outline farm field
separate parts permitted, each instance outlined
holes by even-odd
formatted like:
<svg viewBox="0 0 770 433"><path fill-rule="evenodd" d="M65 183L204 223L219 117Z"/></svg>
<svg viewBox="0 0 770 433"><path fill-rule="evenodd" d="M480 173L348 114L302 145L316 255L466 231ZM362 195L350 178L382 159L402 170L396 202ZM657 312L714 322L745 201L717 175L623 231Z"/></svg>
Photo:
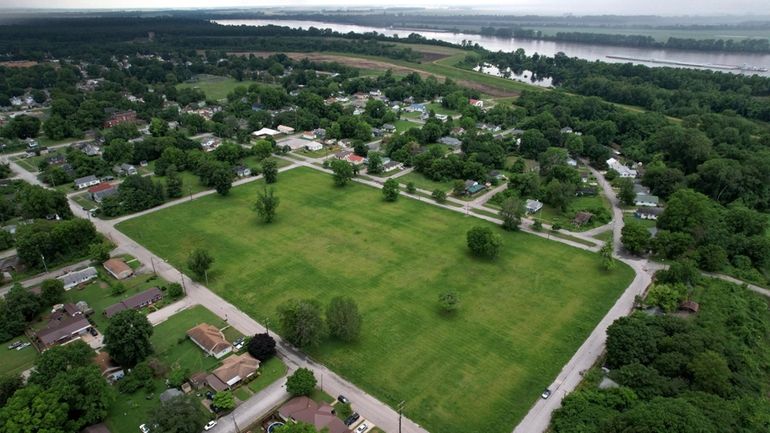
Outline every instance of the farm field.
<svg viewBox="0 0 770 433"><path fill-rule="evenodd" d="M324 305L334 296L345 295L355 298L363 315L362 337L356 344L343 344L328 340L307 352L346 378L391 405L408 399L407 415L431 431L508 433L559 371L632 279L632 270L622 265L609 275L601 270L598 256L531 235L499 231L505 241L499 258L492 262L473 258L466 249L465 232L473 226L491 224L402 197L397 203L384 203L380 191L358 184L335 188L331 177L304 167L281 173L275 187L281 202L275 223L264 226L251 209L256 192L264 186L261 181L233 188L229 197L209 196L120 223L119 229L182 269L190 249L206 247L216 260L209 274L210 288L255 318L267 317L271 323L278 323L276 307L291 299L314 299ZM440 311L437 295L446 290L458 291L461 301L460 310L449 317Z"/></svg>

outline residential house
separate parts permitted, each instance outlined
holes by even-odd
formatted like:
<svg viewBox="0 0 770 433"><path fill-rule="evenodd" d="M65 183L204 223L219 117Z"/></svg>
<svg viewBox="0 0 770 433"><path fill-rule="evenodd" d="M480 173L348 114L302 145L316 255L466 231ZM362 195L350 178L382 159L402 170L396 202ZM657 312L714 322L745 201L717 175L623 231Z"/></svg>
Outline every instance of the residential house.
<svg viewBox="0 0 770 433"><path fill-rule="evenodd" d="M98 156L102 154L102 152L101 147L96 144L92 143L87 143L79 148L81 151L88 156Z"/></svg>
<svg viewBox="0 0 770 433"><path fill-rule="evenodd" d="M387 173L392 171L399 170L403 169L404 167L403 163L394 160L390 160L384 163L383 164L383 171Z"/></svg>
<svg viewBox="0 0 770 433"><path fill-rule="evenodd" d="M314 141L308 141L305 146L307 150L312 151L318 151L323 149L323 145L321 143Z"/></svg>
<svg viewBox="0 0 770 433"><path fill-rule="evenodd" d="M405 111L410 112L418 112L422 113L426 111L426 108L424 104L416 103L414 103L405 108Z"/></svg>
<svg viewBox="0 0 770 433"><path fill-rule="evenodd" d="M366 112L364 108L360 107L355 107L352 114L355 116L359 116L365 113Z"/></svg>
<svg viewBox="0 0 770 433"><path fill-rule="evenodd" d="M388 123L382 125L382 130L386 133L392 133L396 132L397 128L396 129L395 125Z"/></svg>
<svg viewBox="0 0 770 433"><path fill-rule="evenodd" d="M300 422L313 425L317 431L325 431L329 433L349 433L350 431L346 425L336 416L332 407L326 403L319 403L305 396L299 396L292 399L282 405L278 410L279 417L286 421Z"/></svg>
<svg viewBox="0 0 770 433"><path fill-rule="evenodd" d="M118 258L111 258L104 262L103 266L108 273L118 280L122 280L128 278L133 275L133 271L131 267L125 263L122 259Z"/></svg>
<svg viewBox="0 0 770 433"><path fill-rule="evenodd" d="M102 203L103 200L108 197L114 195L118 193L118 188L114 185L107 182L102 182L95 186L89 188L88 192L92 200L98 203Z"/></svg>
<svg viewBox="0 0 770 433"><path fill-rule="evenodd" d="M206 152L211 152L213 151L221 145L221 140L217 138L213 137L207 139L201 143L202 149Z"/></svg>
<svg viewBox="0 0 770 433"><path fill-rule="evenodd" d="M447 121L448 119L448 115L444 114L435 114L435 118L443 122Z"/></svg>
<svg viewBox="0 0 770 433"><path fill-rule="evenodd" d="M531 199L527 199L525 205L526 213L531 214L538 212L543 207L543 203L537 200Z"/></svg>
<svg viewBox="0 0 770 433"><path fill-rule="evenodd" d="M482 108L484 107L484 103L482 100L474 99L470 98L472 99L469 99L469 103L470 105L475 107Z"/></svg>
<svg viewBox="0 0 770 433"><path fill-rule="evenodd" d="M250 168L245 166L240 165L242 166L237 166L233 168L234 171L236 175L240 178L251 176L252 173Z"/></svg>
<svg viewBox="0 0 770 433"><path fill-rule="evenodd" d="M657 207L659 203L659 199L657 196L653 195L642 194L638 194L634 199L634 203L636 206Z"/></svg>
<svg viewBox="0 0 770 433"><path fill-rule="evenodd" d="M292 127L284 125L279 125L277 128L278 131L284 134L293 134L295 131L296 130Z"/></svg>
<svg viewBox="0 0 770 433"><path fill-rule="evenodd" d="M212 371L206 378L207 384L213 389L218 392L231 389L240 382L248 380L256 374L260 365L259 360L246 353L239 355L233 355L225 359L221 366Z"/></svg>
<svg viewBox="0 0 770 433"><path fill-rule="evenodd" d="M573 167L577 167L578 164L576 160L572 158L568 158L566 162L568 166Z"/></svg>
<svg viewBox="0 0 770 433"><path fill-rule="evenodd" d="M56 345L65 343L78 338L90 330L91 325L82 312L73 304L60 304L55 306L45 328L36 332L35 339L41 350L45 350Z"/></svg>
<svg viewBox="0 0 770 433"><path fill-rule="evenodd" d="M131 109L126 111L116 111L111 114L108 119L104 122L103 126L106 128L111 128L119 124L124 123L135 123L137 120L137 113Z"/></svg>
<svg viewBox="0 0 770 433"><path fill-rule="evenodd" d="M46 162L50 165L60 165L66 163L67 160L65 155L60 153L56 153L46 159Z"/></svg>
<svg viewBox="0 0 770 433"><path fill-rule="evenodd" d="M310 142L304 139L295 137L293 138L288 138L281 141L277 143L279 147L287 146L293 151L303 149L305 149Z"/></svg>
<svg viewBox="0 0 770 433"><path fill-rule="evenodd" d="M120 176L136 175L138 172L135 166L127 163L122 163L124 164L117 165L113 167L113 172Z"/></svg>
<svg viewBox="0 0 770 433"><path fill-rule="evenodd" d="M322 139L326 137L326 130L323 128L317 128L312 131L314 135L314 138Z"/></svg>
<svg viewBox="0 0 770 433"><path fill-rule="evenodd" d="M153 304L163 299L163 293L156 287L154 287L149 289L110 306L105 309L102 313L108 318L112 318L115 314L128 309L139 309Z"/></svg>
<svg viewBox="0 0 770 433"><path fill-rule="evenodd" d="M281 133L280 132L276 130L269 128L262 128L262 129L252 132L252 135L256 137L272 137L277 135Z"/></svg>
<svg viewBox="0 0 770 433"><path fill-rule="evenodd" d="M638 208L635 212L635 216L638 218L648 220L657 220L659 216L663 213L664 209L656 207L648 207L646 206Z"/></svg>
<svg viewBox="0 0 770 433"><path fill-rule="evenodd" d="M89 175L91 176L82 177L74 180L74 187L79 190L82 189L97 185L101 182L95 175Z"/></svg>
<svg viewBox="0 0 770 433"><path fill-rule="evenodd" d="M58 280L62 281L65 290L69 290L81 284L83 284L97 278L98 274L97 270L93 267L89 267L84 269L70 272L64 275L57 277Z"/></svg>
<svg viewBox="0 0 770 433"><path fill-rule="evenodd" d="M123 368L114 361L107 352L99 352L94 359L94 363L99 367L101 374L109 383L113 383L123 378L125 375Z"/></svg>
<svg viewBox="0 0 770 433"><path fill-rule="evenodd" d="M358 165L362 164L366 162L366 158L363 157L351 152L351 153L347 155L344 159L350 163L354 165Z"/></svg>
<svg viewBox="0 0 770 433"><path fill-rule="evenodd" d="M473 180L466 180L464 186L464 193L470 196L478 193L486 189L485 185Z"/></svg>
<svg viewBox="0 0 770 433"><path fill-rule="evenodd" d="M594 187L581 187L576 190L575 196L579 197L588 196L596 196L597 194L597 189Z"/></svg>
<svg viewBox="0 0 770 433"><path fill-rule="evenodd" d="M185 332L187 336L208 355L219 359L232 352L233 348L231 344L226 339L221 331L216 327L206 323L201 323Z"/></svg>
<svg viewBox="0 0 770 433"><path fill-rule="evenodd" d="M611 158L606 161L609 168L618 172L619 176L623 178L635 178L637 175L637 171L630 168L626 166L616 159L615 158Z"/></svg>
<svg viewBox="0 0 770 433"><path fill-rule="evenodd" d="M589 222L593 216L593 214L589 212L580 211L582 212L577 212L573 220L573 224L577 226L581 226Z"/></svg>
<svg viewBox="0 0 770 433"><path fill-rule="evenodd" d="M459 147L462 145L462 141L454 137L448 136L444 136L446 137L442 137L437 141L440 143L455 148Z"/></svg>

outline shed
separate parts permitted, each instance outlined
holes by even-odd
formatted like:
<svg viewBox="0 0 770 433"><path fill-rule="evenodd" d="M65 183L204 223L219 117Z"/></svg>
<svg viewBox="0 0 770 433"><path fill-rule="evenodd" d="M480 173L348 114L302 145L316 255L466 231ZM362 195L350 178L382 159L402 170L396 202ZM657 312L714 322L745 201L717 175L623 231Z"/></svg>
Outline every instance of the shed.
<svg viewBox="0 0 770 433"><path fill-rule="evenodd" d="M133 275L133 270L122 259L118 258L111 258L103 263L104 268L111 275L115 278L119 280L125 279Z"/></svg>
<svg viewBox="0 0 770 433"><path fill-rule="evenodd" d="M699 305L697 302L689 300L684 300L679 306L679 310L684 311L690 313L698 313L699 309Z"/></svg>

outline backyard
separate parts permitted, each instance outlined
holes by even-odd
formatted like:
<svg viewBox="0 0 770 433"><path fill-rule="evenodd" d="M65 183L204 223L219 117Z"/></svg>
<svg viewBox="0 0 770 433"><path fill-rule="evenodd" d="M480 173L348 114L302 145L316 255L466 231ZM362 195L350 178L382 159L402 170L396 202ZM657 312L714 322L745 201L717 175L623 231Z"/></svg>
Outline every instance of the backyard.
<svg viewBox="0 0 770 433"><path fill-rule="evenodd" d="M289 299L314 299L325 305L334 295L354 296L364 317L361 339L353 345L327 341L307 352L350 380L394 407L400 400L409 400L407 415L433 432L509 432L560 370L633 277L631 269L621 265L612 273L602 272L597 255L523 233L507 233L488 223L402 197L397 203L383 202L381 192L358 184L335 188L331 177L306 167L283 172L274 186L281 201L274 224L263 225L251 209L261 181L233 188L228 197L213 195L123 222L118 228L182 269L190 249L206 247L216 260L209 274L211 288L252 316L278 323L276 308ZM500 257L492 262L473 258L466 249L465 232L475 225L490 226L504 237ZM441 314L437 296L448 289L459 292L461 307L454 315Z"/></svg>

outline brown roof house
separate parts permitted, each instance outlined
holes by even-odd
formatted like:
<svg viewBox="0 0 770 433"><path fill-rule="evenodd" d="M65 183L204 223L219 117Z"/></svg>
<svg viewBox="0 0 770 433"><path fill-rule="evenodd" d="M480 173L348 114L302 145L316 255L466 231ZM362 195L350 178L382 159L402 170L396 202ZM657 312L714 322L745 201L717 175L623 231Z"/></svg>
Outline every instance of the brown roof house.
<svg viewBox="0 0 770 433"><path fill-rule="evenodd" d="M187 336L197 345L209 355L219 359L232 352L233 347L225 338L222 332L217 328L206 323L202 323L187 331Z"/></svg>
<svg viewBox="0 0 770 433"><path fill-rule="evenodd" d="M106 308L102 313L108 318L110 318L121 311L129 309L139 309L150 305L163 299L163 293L156 286L126 299L118 303L112 305Z"/></svg>
<svg viewBox="0 0 770 433"><path fill-rule="evenodd" d="M40 345L40 350L45 350L58 344L64 344L70 341L80 338L80 335L85 334L91 326L83 313L73 304L60 304L55 306L46 327L37 332L35 336Z"/></svg>
<svg viewBox="0 0 770 433"><path fill-rule="evenodd" d="M278 411L280 417L287 421L292 420L296 422L302 422L314 425L317 430L328 429L328 433L346 433L350 431L347 427L333 412L333 407L325 403L318 403L309 398L301 395L290 400L280 407Z"/></svg>
<svg viewBox="0 0 770 433"><path fill-rule="evenodd" d="M107 352L99 352L94 359L94 361L99 368L103 377L109 382L112 383L124 377L125 373L121 366L114 362Z"/></svg>
<svg viewBox="0 0 770 433"><path fill-rule="evenodd" d="M239 383L250 378L256 374L260 364L258 360L247 353L239 355L233 355L225 359L220 367L219 367L206 377L207 384L216 391L223 391L232 388Z"/></svg>
<svg viewBox="0 0 770 433"><path fill-rule="evenodd" d="M118 258L111 258L102 264L107 271L107 272L115 278L119 280L125 279L133 275L133 270L122 259Z"/></svg>

